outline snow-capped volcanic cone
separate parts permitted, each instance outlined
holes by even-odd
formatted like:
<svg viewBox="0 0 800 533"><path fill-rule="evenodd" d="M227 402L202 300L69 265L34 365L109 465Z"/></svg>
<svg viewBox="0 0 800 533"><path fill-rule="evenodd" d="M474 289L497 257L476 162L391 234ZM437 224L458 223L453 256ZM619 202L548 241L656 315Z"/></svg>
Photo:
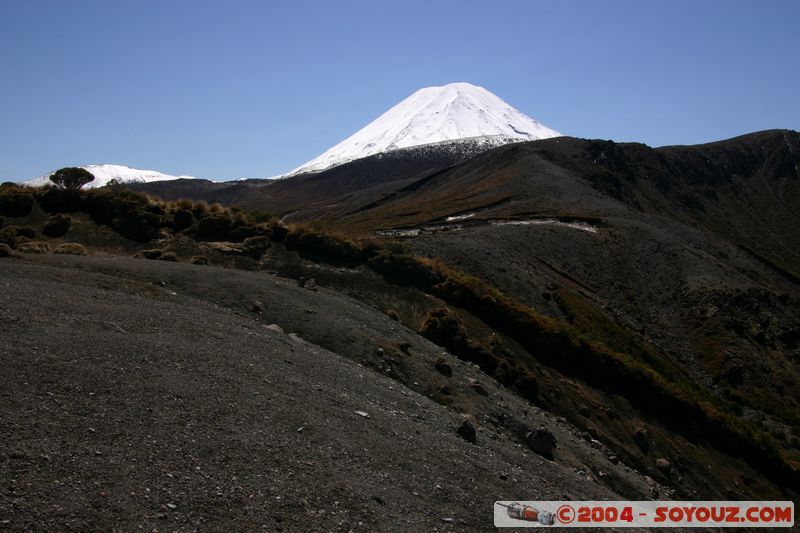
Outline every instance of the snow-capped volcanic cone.
<svg viewBox="0 0 800 533"><path fill-rule="evenodd" d="M171 180L182 179L198 179L192 176L174 176L151 170L145 170L132 168L120 165L104 164L98 165L89 165L81 167L87 170L95 176L95 180L84 186L84 188L95 188L105 186L111 181L115 179L122 183L140 183ZM54 171L45 175L23 182L24 185L36 187L51 184L49 177L53 174Z"/></svg>
<svg viewBox="0 0 800 533"><path fill-rule="evenodd" d="M397 149L447 141L470 139L481 140L480 145L489 148L507 143L556 137L561 134L543 125L514 108L484 88L465 83L454 83L439 87L430 87L419 90L392 108L362 129L314 159L292 171L288 175L318 171L360 158Z"/></svg>

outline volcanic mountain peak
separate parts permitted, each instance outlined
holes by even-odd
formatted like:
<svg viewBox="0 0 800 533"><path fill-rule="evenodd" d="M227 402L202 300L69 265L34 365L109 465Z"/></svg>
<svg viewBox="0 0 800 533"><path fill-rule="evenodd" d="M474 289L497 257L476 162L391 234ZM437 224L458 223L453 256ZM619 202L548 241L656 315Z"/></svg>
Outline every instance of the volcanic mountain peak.
<svg viewBox="0 0 800 533"><path fill-rule="evenodd" d="M95 188L107 185L113 180L117 180L121 183L140 183L182 179L198 179L193 176L177 176L165 174L154 170L145 170L133 168L121 165L107 164L94 164L80 167L87 170L94 175L95 179L83 188ZM51 183L49 178L52 172L24 182L23 184L36 187L46 185Z"/></svg>
<svg viewBox="0 0 800 533"><path fill-rule="evenodd" d="M491 138L491 145L556 137L562 134L548 128L514 108L484 88L465 83L453 83L440 87L432 87L420 89L350 137L331 148L318 157L292 171L287 175L318 171L350 161L390 150L446 141L481 138Z"/></svg>

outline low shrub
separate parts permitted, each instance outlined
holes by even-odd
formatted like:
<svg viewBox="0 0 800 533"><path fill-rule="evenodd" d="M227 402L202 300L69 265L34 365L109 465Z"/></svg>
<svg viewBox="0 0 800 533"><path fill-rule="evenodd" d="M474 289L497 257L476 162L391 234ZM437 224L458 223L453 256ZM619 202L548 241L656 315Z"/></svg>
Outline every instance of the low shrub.
<svg viewBox="0 0 800 533"><path fill-rule="evenodd" d="M28 187L5 183L0 188L0 215L12 217L19 217L28 215L32 210L35 198L34 189Z"/></svg>
<svg viewBox="0 0 800 533"><path fill-rule="evenodd" d="M71 220L69 217L59 214L58 214L51 217L44 225L42 232L45 236L56 238L61 237L67 233L71 226Z"/></svg>
<svg viewBox="0 0 800 533"><path fill-rule="evenodd" d="M79 190L70 190L51 187L43 192L38 198L40 205L45 212L50 213L70 213L82 210L84 209L84 199Z"/></svg>
<svg viewBox="0 0 800 533"><path fill-rule="evenodd" d="M137 210L132 210L127 213L112 223L112 228L126 238L139 242L148 242L155 237L161 225L162 219L159 215L147 211Z"/></svg>
<svg viewBox="0 0 800 533"><path fill-rule="evenodd" d="M187 229L192 226L195 222L194 216L191 210L183 208L180 208L173 216L173 221L172 226L175 231L182 231Z"/></svg>
<svg viewBox="0 0 800 533"><path fill-rule="evenodd" d="M6 243L10 248L15 248L20 244L28 240L35 239L37 235L35 231L31 228L22 226L9 225L0 229L0 243Z"/></svg>
<svg viewBox="0 0 800 533"><path fill-rule="evenodd" d="M228 217L215 215L211 216L205 216L200 218L197 224L191 231L191 233L195 239L203 241L226 241L230 240L230 234L234 226L232 220Z"/></svg>

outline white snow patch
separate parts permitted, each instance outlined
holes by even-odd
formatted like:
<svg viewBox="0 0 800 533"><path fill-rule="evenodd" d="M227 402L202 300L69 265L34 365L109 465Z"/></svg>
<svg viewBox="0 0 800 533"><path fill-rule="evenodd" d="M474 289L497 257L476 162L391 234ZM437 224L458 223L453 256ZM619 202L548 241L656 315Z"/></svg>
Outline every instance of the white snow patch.
<svg viewBox="0 0 800 533"><path fill-rule="evenodd" d="M554 219L530 219L526 220L508 220L490 221L491 225L499 226L508 225L516 226L521 225L550 225L570 228L588 232L591 233L597 233L597 228L589 224L582 222L565 222Z"/></svg>
<svg viewBox="0 0 800 533"><path fill-rule="evenodd" d="M177 176L165 174L157 171L137 169L121 165L105 164L89 165L81 167L87 170L95 176L95 180L84 186L84 188L95 188L105 186L111 181L115 179L122 183L140 183L173 180L178 179L197 179L196 177L187 175ZM55 171L21 183L24 185L35 187L47 185L52 183L49 178Z"/></svg>
<svg viewBox="0 0 800 533"><path fill-rule="evenodd" d="M446 219L447 222L457 221L461 220L465 220L474 217L476 213L475 212L467 214L461 215L448 216Z"/></svg>

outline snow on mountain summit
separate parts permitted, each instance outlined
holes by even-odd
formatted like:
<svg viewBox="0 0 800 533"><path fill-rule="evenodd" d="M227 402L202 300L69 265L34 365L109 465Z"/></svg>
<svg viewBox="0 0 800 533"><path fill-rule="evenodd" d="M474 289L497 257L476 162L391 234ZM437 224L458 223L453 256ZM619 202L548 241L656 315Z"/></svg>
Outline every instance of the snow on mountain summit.
<svg viewBox="0 0 800 533"><path fill-rule="evenodd" d="M95 176L95 180L84 186L84 188L95 188L105 186L111 181L115 179L122 183L140 183L181 179L198 179L193 176L177 176L165 174L154 170L146 170L131 168L126 166L109 164L101 164L97 165L89 165L80 167L87 170ZM51 184L49 177L53 172L40 176L22 183L25 185L36 187Z"/></svg>
<svg viewBox="0 0 800 533"><path fill-rule="evenodd" d="M484 88L465 83L454 83L439 87L423 88L399 103L362 129L314 159L292 171L288 175L321 170L353 160L396 149L440 142L474 138L493 138L494 145L520 141L542 139L561 136L558 132L548 128L514 108Z"/></svg>

